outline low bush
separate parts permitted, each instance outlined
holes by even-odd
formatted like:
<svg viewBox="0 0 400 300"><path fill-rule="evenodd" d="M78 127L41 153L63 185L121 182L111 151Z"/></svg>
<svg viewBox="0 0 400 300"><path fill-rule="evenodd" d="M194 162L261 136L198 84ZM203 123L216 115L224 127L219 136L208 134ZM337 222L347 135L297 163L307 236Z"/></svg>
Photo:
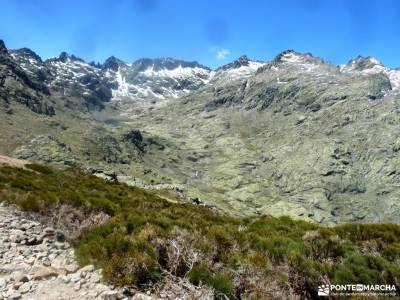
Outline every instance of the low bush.
<svg viewBox="0 0 400 300"><path fill-rule="evenodd" d="M219 293L220 293L230 298L233 298L235 294L235 288L229 275L225 273L219 273L212 277L210 285Z"/></svg>
<svg viewBox="0 0 400 300"><path fill-rule="evenodd" d="M207 265L203 264L200 264L195 266L188 272L187 276L190 281L191 282L196 285L205 284L210 284L211 282L212 274Z"/></svg>
<svg viewBox="0 0 400 300"><path fill-rule="evenodd" d="M48 175L53 173L53 169L47 166L36 164L29 164L25 166L30 169L38 172L44 174Z"/></svg>

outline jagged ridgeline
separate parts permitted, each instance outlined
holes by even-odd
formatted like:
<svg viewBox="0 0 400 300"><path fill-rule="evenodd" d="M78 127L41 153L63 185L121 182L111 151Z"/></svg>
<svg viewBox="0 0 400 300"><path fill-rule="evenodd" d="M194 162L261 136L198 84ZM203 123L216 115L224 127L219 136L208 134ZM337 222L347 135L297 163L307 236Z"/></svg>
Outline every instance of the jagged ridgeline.
<svg viewBox="0 0 400 300"><path fill-rule="evenodd" d="M196 62L188 62L170 58L138 60L130 64L111 56L102 64L88 62L63 52L58 58L43 60L29 49L9 50L1 42L0 61L0 131L2 139L0 151L5 154L34 161L81 167L116 173L118 180L141 186L178 186L188 198L192 198L232 215L288 215L294 218L325 224L352 222L400 222L400 191L398 187L400 160L399 101L400 71L386 67L372 57L357 57L345 65L336 66L310 54L285 51L269 62L251 60L245 56L214 71Z"/></svg>

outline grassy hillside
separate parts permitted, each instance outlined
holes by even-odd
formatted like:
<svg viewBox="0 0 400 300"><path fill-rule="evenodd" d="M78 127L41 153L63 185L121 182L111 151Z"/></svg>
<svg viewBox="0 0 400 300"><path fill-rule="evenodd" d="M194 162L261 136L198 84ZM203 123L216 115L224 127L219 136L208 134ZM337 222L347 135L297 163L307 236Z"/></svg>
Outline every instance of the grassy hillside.
<svg viewBox="0 0 400 300"><path fill-rule="evenodd" d="M118 183L107 182L76 169L59 170L40 165L29 165L26 170L4 166L0 167L0 200L13 202L25 209L47 214L65 204L79 210L82 214L105 213L112 217L106 222L84 233L75 241L77 257L82 264L93 263L103 268L104 279L119 285L134 285L145 290L152 283L159 281L167 274L187 278L195 285L210 285L223 299L224 295L231 299L250 299L287 298L291 296L315 297L318 284L326 283L345 284L355 283L372 284L395 284L400 291L400 226L395 224L349 224L333 227L325 227L302 221L295 221L287 217L276 218L267 216L240 218L229 217L206 208L189 204L168 202L155 194L141 189Z"/></svg>

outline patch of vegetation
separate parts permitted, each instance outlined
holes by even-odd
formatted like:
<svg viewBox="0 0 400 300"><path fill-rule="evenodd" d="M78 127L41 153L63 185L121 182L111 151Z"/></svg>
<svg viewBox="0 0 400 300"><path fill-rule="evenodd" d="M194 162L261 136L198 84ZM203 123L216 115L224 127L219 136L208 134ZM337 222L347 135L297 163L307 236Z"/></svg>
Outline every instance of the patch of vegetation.
<svg viewBox="0 0 400 300"><path fill-rule="evenodd" d="M32 170L36 171L40 173L46 174L48 175L53 173L53 171L50 167L38 164L28 164L26 167Z"/></svg>
<svg viewBox="0 0 400 300"><path fill-rule="evenodd" d="M333 284L394 284L400 291L400 226L395 224L347 224L334 227L324 227L303 221L296 221L286 217L275 218L270 216L237 218L224 215L204 207L169 201L142 189L104 180L75 169L60 170L38 165L30 165L28 170L9 167L0 167L0 199L16 203L25 210L46 211L60 204L67 204L86 212L102 212L112 216L107 222L87 232L76 241L76 254L81 265L93 263L103 268L104 279L118 285L133 285L144 288L162 279L167 273L186 278L195 285L208 285L214 289L218 297L259 299L273 295L279 288L284 298L294 294L308 298L315 297L318 284L329 282Z"/></svg>

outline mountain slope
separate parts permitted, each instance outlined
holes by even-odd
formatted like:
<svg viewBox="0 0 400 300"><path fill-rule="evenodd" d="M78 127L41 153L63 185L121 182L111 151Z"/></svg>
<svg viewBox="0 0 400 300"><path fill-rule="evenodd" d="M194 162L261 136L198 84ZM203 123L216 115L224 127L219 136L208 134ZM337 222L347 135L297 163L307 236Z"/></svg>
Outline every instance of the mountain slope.
<svg viewBox="0 0 400 300"><path fill-rule="evenodd" d="M249 78L233 81L217 87L211 85L182 98L172 105L154 110L134 121L133 125L180 145L179 151L166 162L165 173L175 172L175 178L190 188L192 197L199 197L208 203L212 203L229 213L250 214L258 213L278 215L287 214L300 218L328 224L355 221L371 222L388 221L399 221L400 212L398 203L397 170L400 162L397 147L399 140L398 109L400 102L386 73L373 73L361 74L341 71L339 67L328 64L308 54L303 55L290 51L280 55L273 61L265 65Z"/></svg>
<svg viewBox="0 0 400 300"><path fill-rule="evenodd" d="M0 40L0 98L2 101L3 105L7 106L10 102L12 97L16 101L25 105L33 111L37 113L42 113L50 115L54 115L54 108L45 100L45 96L49 95L49 91L45 84L37 78L29 76L23 66L18 64L11 56L4 44L4 42Z"/></svg>
<svg viewBox="0 0 400 300"><path fill-rule="evenodd" d="M7 142L0 145L0 152L26 159L87 167L100 171L116 171L120 180L135 185L183 189L185 194L196 202L203 202L231 214L242 215L266 214L284 215L325 224L359 221L364 222L400 222L398 176L400 163L399 106L399 70L387 68L374 58L359 57L342 66L336 66L308 53L303 54L290 50L283 52L270 62L253 61L244 56L216 70L212 70L197 63L170 59L141 59L129 64L111 56L104 64L88 63L64 52L57 58L44 61L29 49L7 50L3 44L0 55L2 108L0 112L1 138Z"/></svg>

